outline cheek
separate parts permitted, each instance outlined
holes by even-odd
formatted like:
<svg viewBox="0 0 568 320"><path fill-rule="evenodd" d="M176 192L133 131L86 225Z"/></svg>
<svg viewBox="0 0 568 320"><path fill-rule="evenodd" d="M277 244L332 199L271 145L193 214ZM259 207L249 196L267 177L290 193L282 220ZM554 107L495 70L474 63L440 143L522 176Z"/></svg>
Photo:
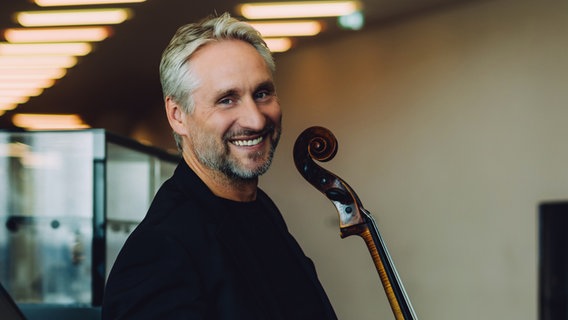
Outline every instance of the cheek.
<svg viewBox="0 0 568 320"><path fill-rule="evenodd" d="M214 115L209 118L206 124L206 129L208 132L223 136L230 130L233 125L235 121L234 116L229 113L220 112Z"/></svg>
<svg viewBox="0 0 568 320"><path fill-rule="evenodd" d="M268 118L272 120L275 124L279 125L281 122L282 115L280 105L278 104L274 104L276 105L271 106L268 108L267 108L265 113Z"/></svg>

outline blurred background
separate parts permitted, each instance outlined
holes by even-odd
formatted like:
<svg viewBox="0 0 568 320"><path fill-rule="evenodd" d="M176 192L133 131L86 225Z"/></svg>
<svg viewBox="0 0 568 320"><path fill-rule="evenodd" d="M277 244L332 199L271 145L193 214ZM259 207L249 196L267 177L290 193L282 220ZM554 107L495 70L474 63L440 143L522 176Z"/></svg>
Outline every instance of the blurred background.
<svg viewBox="0 0 568 320"><path fill-rule="evenodd" d="M284 114L284 134L272 168L261 180L261 187L271 195L283 213L291 230L315 265L340 319L389 319L393 317L369 254L360 238L340 239L335 209L327 199L303 180L293 165L292 147L297 135L310 125L329 127L340 141L336 159L323 165L349 182L376 220L420 319L536 319L538 311L538 270L539 203L568 199L568 127L564 124L568 118L568 64L567 60L568 2L559 0L438 0L364 0L347 25L340 25L338 17L316 18L322 29L316 36L291 36L291 48L275 54L277 69L275 78ZM237 1L152 0L113 7L129 8L129 19L109 27L113 32L105 39L92 43L92 52L76 57L76 64L39 94L7 105L0 119L0 129L25 128L16 121L18 114L71 114L79 116L78 126L104 129L154 147L175 152L175 146L164 114L158 71L160 55L178 26L217 12L229 12L241 18ZM23 28L12 16L21 11L52 10L27 1L3 0L0 16L0 29ZM11 55L0 50L0 60ZM8 75L7 66L0 73Z"/></svg>

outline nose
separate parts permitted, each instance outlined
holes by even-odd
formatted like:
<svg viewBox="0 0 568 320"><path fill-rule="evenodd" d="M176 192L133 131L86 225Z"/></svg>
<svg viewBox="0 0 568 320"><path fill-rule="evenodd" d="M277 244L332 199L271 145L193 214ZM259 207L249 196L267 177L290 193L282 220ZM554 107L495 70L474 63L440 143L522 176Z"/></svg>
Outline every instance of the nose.
<svg viewBox="0 0 568 320"><path fill-rule="evenodd" d="M257 131L263 130L266 125L266 116L252 98L248 98L243 101L241 112L239 124L242 128L250 130Z"/></svg>

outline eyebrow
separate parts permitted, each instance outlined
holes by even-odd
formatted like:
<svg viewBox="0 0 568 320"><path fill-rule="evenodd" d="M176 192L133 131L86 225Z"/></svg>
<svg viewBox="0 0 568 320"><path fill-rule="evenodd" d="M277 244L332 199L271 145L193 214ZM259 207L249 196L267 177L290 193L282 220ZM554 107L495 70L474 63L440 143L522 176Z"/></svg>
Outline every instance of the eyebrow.
<svg viewBox="0 0 568 320"><path fill-rule="evenodd" d="M218 99L227 96L240 95L239 90L232 88L228 89L222 89L217 91L214 96ZM266 80L257 85L254 91L255 92L259 91L260 90L267 90L273 92L275 92L275 86L274 82L270 80Z"/></svg>
<svg viewBox="0 0 568 320"><path fill-rule="evenodd" d="M225 90L220 90L217 92L216 92L215 96L217 99L220 98L227 96L231 96L236 95L238 94L238 90L234 89L223 89Z"/></svg>
<svg viewBox="0 0 568 320"><path fill-rule="evenodd" d="M258 85L255 91L262 90L262 89L267 90L273 92L275 91L275 85L273 81L268 80L263 82Z"/></svg>

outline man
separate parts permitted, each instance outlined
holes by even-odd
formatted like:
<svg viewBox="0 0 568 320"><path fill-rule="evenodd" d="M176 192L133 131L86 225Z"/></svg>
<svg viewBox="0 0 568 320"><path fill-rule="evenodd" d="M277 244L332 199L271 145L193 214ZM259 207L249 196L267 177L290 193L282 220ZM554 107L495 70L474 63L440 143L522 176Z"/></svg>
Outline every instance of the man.
<svg viewBox="0 0 568 320"><path fill-rule="evenodd" d="M184 26L178 30L163 54L160 69L167 116L183 158L172 177L160 188L145 218L126 242L113 267L107 283L103 305L103 319L337 319L315 272L313 265L287 230L281 214L266 194L257 187L259 176L267 171L280 136L281 126L281 112L273 81L274 61L260 35L248 25L225 15Z"/></svg>

